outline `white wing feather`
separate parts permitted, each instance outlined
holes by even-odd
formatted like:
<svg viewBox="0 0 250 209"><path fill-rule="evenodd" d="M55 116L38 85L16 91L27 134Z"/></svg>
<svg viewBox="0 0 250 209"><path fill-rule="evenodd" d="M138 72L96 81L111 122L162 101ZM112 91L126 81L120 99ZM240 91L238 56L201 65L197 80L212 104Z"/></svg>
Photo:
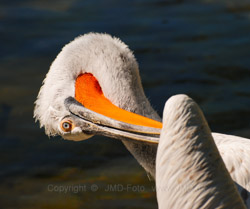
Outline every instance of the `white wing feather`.
<svg viewBox="0 0 250 209"><path fill-rule="evenodd" d="M243 187L249 192L250 192L250 140L245 138L229 135L216 133L212 133L214 139L219 151L226 166L233 180Z"/></svg>
<svg viewBox="0 0 250 209"><path fill-rule="evenodd" d="M243 138L241 137L223 134L217 133L212 133L212 135L220 153L223 160L227 169L229 172L232 178L238 185L237 184L238 189L248 208L250 208L250 139ZM248 192L244 191L244 189L248 191Z"/></svg>

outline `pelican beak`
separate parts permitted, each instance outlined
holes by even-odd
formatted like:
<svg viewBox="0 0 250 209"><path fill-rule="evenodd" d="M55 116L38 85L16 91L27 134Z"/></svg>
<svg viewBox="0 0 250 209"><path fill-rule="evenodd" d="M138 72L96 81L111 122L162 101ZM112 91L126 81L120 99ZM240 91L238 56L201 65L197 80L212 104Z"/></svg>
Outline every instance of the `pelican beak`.
<svg viewBox="0 0 250 209"><path fill-rule="evenodd" d="M134 140L148 143L152 143L157 144L159 140L160 131L162 126L160 122L126 111L129 117L133 122L133 118L138 121L138 119L145 122L141 125L138 125L117 120L112 118L96 112L85 107L74 98L69 96L65 101L65 106L71 114L65 118L61 122L61 127L70 135L73 128L77 127L85 135L91 136L94 135L101 135L122 140ZM155 127L151 127L151 125Z"/></svg>
<svg viewBox="0 0 250 209"><path fill-rule="evenodd" d="M162 126L162 123L140 115L127 111L116 106L108 99L104 95L97 79L91 73L85 73L78 76L75 82L75 98L70 97L65 100L65 106L71 114L61 120L60 128L61 128L64 138L75 140L81 140L86 139L93 135L102 135L117 139L142 141L150 143L158 143L158 140Z"/></svg>

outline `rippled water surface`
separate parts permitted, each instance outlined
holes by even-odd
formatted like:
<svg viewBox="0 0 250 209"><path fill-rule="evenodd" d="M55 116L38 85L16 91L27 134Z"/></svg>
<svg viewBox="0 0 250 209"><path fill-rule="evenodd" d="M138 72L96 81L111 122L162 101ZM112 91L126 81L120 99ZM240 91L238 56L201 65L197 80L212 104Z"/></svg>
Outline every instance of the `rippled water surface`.
<svg viewBox="0 0 250 209"><path fill-rule="evenodd" d="M1 71L0 86L0 208L130 208L157 208L153 182L149 180L144 171L119 141L101 137L95 137L82 142L65 141L58 137L49 139L33 120L33 105L42 82L52 62L62 47L78 35L90 32L105 32L121 38L134 52L140 66L140 71L146 94L157 111L161 114L166 100L172 95L180 93L187 94L197 101L203 110L213 131L250 137L250 2L246 0L197 0L183 1L179 0L159 1L148 0L126 1L93 1L67 0L45 1L38 0L10 1L2 0L0 4L0 67Z"/></svg>

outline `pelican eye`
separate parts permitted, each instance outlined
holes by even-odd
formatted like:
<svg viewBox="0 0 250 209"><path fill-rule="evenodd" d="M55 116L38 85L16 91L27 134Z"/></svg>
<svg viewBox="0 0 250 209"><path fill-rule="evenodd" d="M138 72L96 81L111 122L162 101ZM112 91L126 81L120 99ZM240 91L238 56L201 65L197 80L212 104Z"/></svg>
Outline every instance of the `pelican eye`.
<svg viewBox="0 0 250 209"><path fill-rule="evenodd" d="M64 120L62 122L61 120L60 128L65 132L70 132L72 130L73 122L69 120L65 120L67 121Z"/></svg>

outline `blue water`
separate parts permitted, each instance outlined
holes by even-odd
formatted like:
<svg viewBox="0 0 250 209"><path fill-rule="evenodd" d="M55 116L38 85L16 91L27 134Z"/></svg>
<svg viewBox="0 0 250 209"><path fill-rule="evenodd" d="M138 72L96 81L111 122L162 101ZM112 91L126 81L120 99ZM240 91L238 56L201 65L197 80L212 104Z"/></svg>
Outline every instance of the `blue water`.
<svg viewBox="0 0 250 209"><path fill-rule="evenodd" d="M149 181L144 171L137 163L119 141L101 137L95 137L90 140L77 143L63 140L59 137L49 139L33 118L33 105L42 82L51 63L64 45L79 35L90 32L106 32L118 37L127 44L134 53L139 63L142 81L146 94L157 111L161 114L166 100L172 95L180 93L187 94L197 101L203 110L212 130L217 132L230 133L250 138L250 2L246 0L198 0L182 1L178 0L160 1L146 0L128 1L96 1L64 0L48 1L34 0L13 1L1 0L0 6L0 121L0 208L131 208L157 208L153 182ZM113 190L108 188L109 185L113 186ZM64 187L64 191L57 190Z"/></svg>

